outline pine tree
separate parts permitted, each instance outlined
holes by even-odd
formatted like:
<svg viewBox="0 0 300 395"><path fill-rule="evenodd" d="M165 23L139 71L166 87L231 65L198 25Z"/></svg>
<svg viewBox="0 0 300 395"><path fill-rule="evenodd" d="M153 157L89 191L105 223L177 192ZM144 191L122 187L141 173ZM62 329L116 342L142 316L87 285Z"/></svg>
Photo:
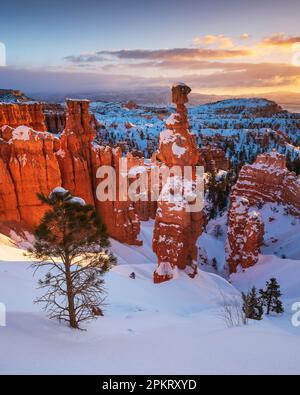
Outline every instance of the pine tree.
<svg viewBox="0 0 300 395"><path fill-rule="evenodd" d="M220 224L216 224L218 225L215 225L213 229L213 233L214 237L218 238L217 239L223 236L223 232L222 228Z"/></svg>
<svg viewBox="0 0 300 395"><path fill-rule="evenodd" d="M262 318L263 312L263 308L261 299L257 296L257 291L255 287L254 286L248 294L242 293L243 305L243 310L246 316L246 318L257 320L261 320Z"/></svg>
<svg viewBox="0 0 300 395"><path fill-rule="evenodd" d="M279 299L282 295L280 291L280 286L275 278L271 278L270 280L266 282L266 290L260 289L259 293L260 293L263 306L264 306L268 309L267 310L266 314L269 315L271 311L272 312L279 314L284 312L284 309L282 303Z"/></svg>
<svg viewBox="0 0 300 395"><path fill-rule="evenodd" d="M46 292L34 302L41 303L51 319L55 318L61 321L66 321L73 328L79 328L80 323L94 318L102 313L101 306L104 300L103 275L116 260L108 250L109 242L105 227L92 205L87 205L82 199L72 197L69 192L61 188L57 188L47 197L37 194L41 201L49 205L51 209L44 216L35 232L36 241L33 247L28 250L30 257L39 260L32 265L35 271L42 268L47 269L47 273L39 282L39 287Z"/></svg>
<svg viewBox="0 0 300 395"><path fill-rule="evenodd" d="M218 262L216 258L217 257L213 257L211 263L212 267L216 270L218 269Z"/></svg>

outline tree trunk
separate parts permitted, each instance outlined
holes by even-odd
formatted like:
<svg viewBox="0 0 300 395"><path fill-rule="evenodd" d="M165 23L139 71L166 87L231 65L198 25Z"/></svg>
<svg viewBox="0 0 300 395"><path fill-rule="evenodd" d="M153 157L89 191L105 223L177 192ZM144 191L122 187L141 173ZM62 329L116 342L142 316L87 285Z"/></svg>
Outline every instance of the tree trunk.
<svg viewBox="0 0 300 395"><path fill-rule="evenodd" d="M69 323L72 328L78 329L78 324L76 319L76 315L74 301L73 289L71 277L70 263L68 258L65 265L66 271L66 283L67 291L68 307L69 319Z"/></svg>

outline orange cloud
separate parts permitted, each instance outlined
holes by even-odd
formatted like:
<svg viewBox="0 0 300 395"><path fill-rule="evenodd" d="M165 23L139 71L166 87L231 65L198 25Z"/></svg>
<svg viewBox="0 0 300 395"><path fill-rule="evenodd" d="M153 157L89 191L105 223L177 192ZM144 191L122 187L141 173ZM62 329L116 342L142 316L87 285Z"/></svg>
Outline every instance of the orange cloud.
<svg viewBox="0 0 300 395"><path fill-rule="evenodd" d="M282 33L277 33L265 38L261 43L262 45L269 46L290 46L296 43L300 43L300 36L289 36Z"/></svg>
<svg viewBox="0 0 300 395"><path fill-rule="evenodd" d="M200 46L204 45L205 46L215 46L219 48L230 48L234 46L233 42L231 38L223 35L208 35L204 36L196 37L193 41L195 45Z"/></svg>

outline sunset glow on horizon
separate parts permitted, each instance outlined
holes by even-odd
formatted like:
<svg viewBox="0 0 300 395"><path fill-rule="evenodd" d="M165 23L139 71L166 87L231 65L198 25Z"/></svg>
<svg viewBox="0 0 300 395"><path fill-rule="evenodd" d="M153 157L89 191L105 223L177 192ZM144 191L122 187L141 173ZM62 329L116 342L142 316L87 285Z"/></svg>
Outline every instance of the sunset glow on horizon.
<svg viewBox="0 0 300 395"><path fill-rule="evenodd" d="M300 92L300 34L297 20L300 13L300 2L292 0L281 2L275 0L263 2L255 1L214 0L209 2L192 0L182 1L177 0L151 1L141 4L135 0L109 2L89 0L84 5L77 1L45 1L40 4L32 0L25 3L14 0L1 8L0 21L2 28L0 39L7 47L7 67L0 67L0 85L4 88L17 88L33 92L61 92L65 90L84 91L137 89L167 86L175 80L183 80L192 86L195 93L214 94L259 94L269 92ZM14 15L15 8L19 10L18 15Z"/></svg>

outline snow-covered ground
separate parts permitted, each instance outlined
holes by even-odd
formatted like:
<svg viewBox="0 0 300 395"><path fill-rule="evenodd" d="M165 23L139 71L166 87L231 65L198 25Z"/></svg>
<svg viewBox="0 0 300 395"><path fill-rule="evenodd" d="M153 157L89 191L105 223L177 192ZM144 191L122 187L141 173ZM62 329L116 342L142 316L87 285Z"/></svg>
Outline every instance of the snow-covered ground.
<svg viewBox="0 0 300 395"><path fill-rule="evenodd" d="M270 116L251 116L251 110L262 110L270 103L263 99L232 99L204 105L188 107L190 127L193 132L198 138L198 143L201 147L203 138L217 139L220 144L224 138L234 144L234 149L229 152L227 147L227 156L237 157L240 151L245 150L248 156L250 151L254 153L261 148L258 142L267 134L273 135L268 144L267 150L270 151L274 148L285 155L288 151L293 159L300 156L298 149L300 134L300 114L284 113L280 112ZM120 103L93 102L90 107L102 127L100 134L100 140L105 143L121 143L124 151L136 149L142 151L146 157L150 157L153 151L157 149L158 136L165 129L166 121L175 110L172 106L155 107L149 105L131 109L126 108ZM274 140L274 136L278 130L285 133L294 143L282 144ZM256 136L254 140L248 138L249 133ZM223 109L226 113L219 113Z"/></svg>
<svg viewBox="0 0 300 395"><path fill-rule="evenodd" d="M21 249L15 247L9 238L0 236L0 302L5 303L7 310L7 325L0 328L0 373L12 373L127 374L244 374L256 373L261 374L300 374L300 329L291 325L291 304L295 301L300 301L300 260L279 258L272 255L262 255L258 265L230 277L231 284L220 276L203 271L193 280L181 272L175 280L158 285L153 285L152 276L156 259L151 249L153 222L143 223L141 237L145 244L140 247L127 246L112 240L112 248L120 263L106 275L107 303L104 316L87 325L87 331L75 331L62 324L48 320L43 311L31 301L37 296L36 285L38 277L33 278L30 263ZM253 285L261 286L272 276L277 277L282 287L285 313L281 316L267 318L259 322L252 321L246 326L228 328L221 317L223 298L233 298L240 294L238 290L247 290ZM206 233L199 240L210 256L216 256L221 260L225 237L216 240L210 232L214 224L210 224ZM286 226L277 226L278 243L283 246L282 238L289 232L287 223L290 219L286 217ZM291 225L297 234L300 246L300 238L298 225ZM130 279L129 274L134 271L137 279ZM225 228L225 221L221 218L220 222Z"/></svg>

